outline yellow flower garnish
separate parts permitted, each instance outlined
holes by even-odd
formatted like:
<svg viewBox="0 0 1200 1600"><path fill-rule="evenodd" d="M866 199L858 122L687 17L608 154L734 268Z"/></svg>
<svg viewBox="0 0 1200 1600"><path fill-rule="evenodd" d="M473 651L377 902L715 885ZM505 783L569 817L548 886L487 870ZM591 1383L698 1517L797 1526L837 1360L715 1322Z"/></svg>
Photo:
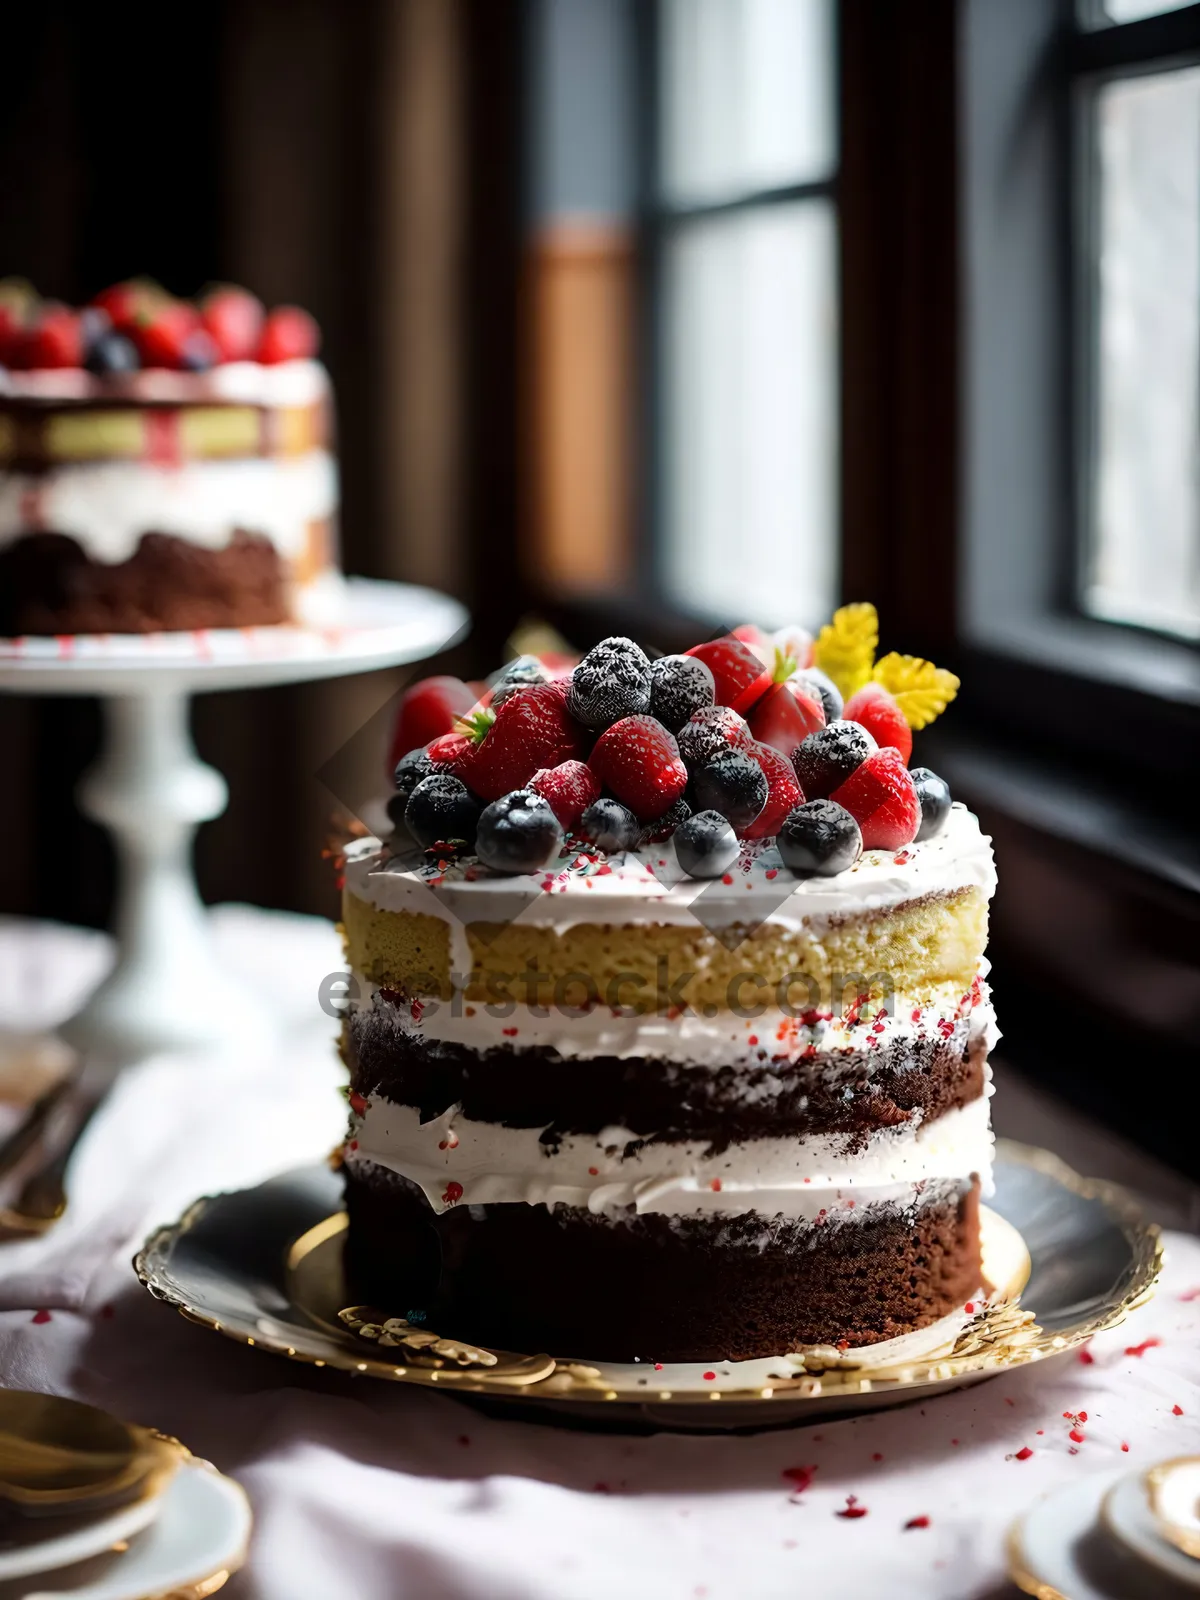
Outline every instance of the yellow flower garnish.
<svg viewBox="0 0 1200 1600"><path fill-rule="evenodd" d="M845 700L869 681L878 641L878 618L875 606L870 603L855 603L838 608L830 623L822 627L814 647L814 664L832 679Z"/></svg>
<svg viewBox="0 0 1200 1600"><path fill-rule="evenodd" d="M936 719L956 695L960 685L959 679L952 673L914 656L891 652L875 663L871 676L894 696L910 728L919 731Z"/></svg>

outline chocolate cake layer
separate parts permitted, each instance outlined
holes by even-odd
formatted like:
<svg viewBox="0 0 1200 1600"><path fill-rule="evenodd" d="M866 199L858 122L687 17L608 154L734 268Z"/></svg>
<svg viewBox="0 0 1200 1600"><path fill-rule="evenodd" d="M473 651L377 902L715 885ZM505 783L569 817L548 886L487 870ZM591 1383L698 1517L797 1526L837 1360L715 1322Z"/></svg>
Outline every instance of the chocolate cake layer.
<svg viewBox="0 0 1200 1600"><path fill-rule="evenodd" d="M871 1344L926 1325L971 1297L980 1283L979 1182L961 1197L949 1186L930 1184L917 1210L880 1209L851 1221L823 1227L748 1214L713 1217L637 1215L614 1219L567 1207L491 1205L433 1213L419 1189L383 1168L362 1165L345 1173L349 1221L345 1257L348 1296L395 1316L423 1312L426 1325L440 1334L499 1348L603 1360L714 1361L779 1355L804 1344Z"/></svg>
<svg viewBox="0 0 1200 1600"><path fill-rule="evenodd" d="M755 1137L830 1133L865 1134L911 1121L916 1113L925 1124L983 1094L987 1043L982 1036L964 1043L963 1033L899 1034L875 1048L836 1050L809 1060L784 1058L712 1069L653 1059L608 1056L564 1061L551 1049L476 1049L405 1032L387 1015L390 1008L377 1006L354 1014L345 1033L352 1088L368 1100L374 1096L417 1108L424 1123L457 1105L466 1119L513 1128L544 1127L547 1144L568 1133L594 1134L613 1124L661 1141L708 1139L717 1153L732 1143Z"/></svg>
<svg viewBox="0 0 1200 1600"><path fill-rule="evenodd" d="M53 532L32 532L0 550L0 636L88 633L130 633L266 625L288 621L287 577L282 559L269 539L238 529L223 548L207 548L171 535L146 531L130 559L111 565L91 559L73 538Z"/></svg>

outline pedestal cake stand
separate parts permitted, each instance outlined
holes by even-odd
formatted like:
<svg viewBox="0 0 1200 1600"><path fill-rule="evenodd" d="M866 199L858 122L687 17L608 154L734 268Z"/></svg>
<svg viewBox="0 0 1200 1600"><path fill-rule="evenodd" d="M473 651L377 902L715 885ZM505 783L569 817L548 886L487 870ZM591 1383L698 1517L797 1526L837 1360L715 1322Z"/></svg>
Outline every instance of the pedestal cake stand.
<svg viewBox="0 0 1200 1600"><path fill-rule="evenodd" d="M84 813L111 830L119 859L116 919L117 959L110 974L61 1032L82 1053L118 1065L159 1050L207 1049L262 1034L267 1023L253 1003L220 968L213 954L192 867L191 844L197 825L223 813L228 792L223 776L199 760L189 732L189 698L198 693L326 679L414 662L434 654L464 635L468 614L455 600L425 588L349 578L345 606L336 626L318 628L282 626L140 635L88 635L0 640L0 690L29 694L97 695L104 700L106 729L102 756L80 785L79 797Z"/></svg>

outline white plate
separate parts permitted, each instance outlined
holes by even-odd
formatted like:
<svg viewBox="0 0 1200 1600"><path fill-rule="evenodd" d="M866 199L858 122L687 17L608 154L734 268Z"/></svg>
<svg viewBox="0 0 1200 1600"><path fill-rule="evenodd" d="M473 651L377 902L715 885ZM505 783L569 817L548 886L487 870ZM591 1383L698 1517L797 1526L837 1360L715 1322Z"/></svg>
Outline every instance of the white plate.
<svg viewBox="0 0 1200 1600"><path fill-rule="evenodd" d="M213 1594L244 1561L252 1523L249 1501L239 1485L196 1458L186 1460L158 1502L159 1515L122 1553L102 1556L79 1565L37 1577L38 1588L10 1588L2 1593L25 1600L48 1600L54 1596L71 1596L73 1600L144 1600L148 1596Z"/></svg>
<svg viewBox="0 0 1200 1600"><path fill-rule="evenodd" d="M1135 1474L1121 1479L1105 1496L1101 1509L1102 1522L1113 1538L1158 1574L1171 1578L1184 1589L1200 1593L1200 1562L1185 1554L1163 1537L1151 1506L1145 1474Z"/></svg>
<svg viewBox="0 0 1200 1600"><path fill-rule="evenodd" d="M53 1571L103 1553L120 1541L130 1539L147 1527L158 1516L162 1503L162 1495L154 1495L101 1516L81 1526L74 1526L67 1532L53 1534L53 1522L50 1518L28 1519L30 1531L41 1531L51 1535L34 1542L0 1550L0 1581Z"/></svg>

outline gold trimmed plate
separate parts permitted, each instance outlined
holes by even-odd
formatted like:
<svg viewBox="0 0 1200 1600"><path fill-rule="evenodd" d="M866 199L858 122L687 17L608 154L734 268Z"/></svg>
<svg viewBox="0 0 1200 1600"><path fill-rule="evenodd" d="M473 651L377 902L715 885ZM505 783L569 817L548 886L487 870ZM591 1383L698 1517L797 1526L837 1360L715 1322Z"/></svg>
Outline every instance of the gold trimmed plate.
<svg viewBox="0 0 1200 1600"><path fill-rule="evenodd" d="M1153 1467L1146 1474L1145 1482L1151 1511L1161 1536L1190 1558L1200 1561L1200 1455L1174 1458Z"/></svg>
<svg viewBox="0 0 1200 1600"><path fill-rule="evenodd" d="M1127 1194L1115 1186L1081 1178L1047 1152L1001 1140L997 1145L996 1192L984 1221L985 1272L993 1286L985 1297L932 1328L859 1351L822 1347L760 1361L653 1367L475 1349L382 1309L348 1306L340 1275L340 1179L324 1165L299 1170L251 1190L197 1201L179 1221L152 1234L133 1265L148 1292L199 1325L298 1361L377 1378L451 1390L456 1394L567 1413L598 1423L714 1428L774 1426L826 1412L877 1409L955 1388L1071 1348L1119 1322L1152 1294L1161 1266L1161 1239Z"/></svg>

